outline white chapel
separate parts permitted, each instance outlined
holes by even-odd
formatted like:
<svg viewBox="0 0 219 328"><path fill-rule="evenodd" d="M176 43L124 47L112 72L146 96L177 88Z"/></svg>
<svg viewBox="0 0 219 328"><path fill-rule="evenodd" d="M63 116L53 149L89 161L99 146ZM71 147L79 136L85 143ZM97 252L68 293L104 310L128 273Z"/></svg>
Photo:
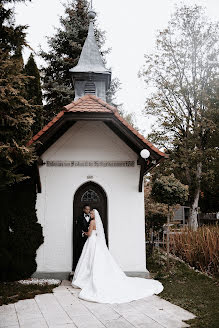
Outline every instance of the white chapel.
<svg viewBox="0 0 219 328"><path fill-rule="evenodd" d="M88 15L90 22L88 35L83 47L78 65L70 70L75 91L75 98L73 102L67 105L40 131L29 141L28 145L34 144L39 158L37 166L37 197L36 206L38 221L43 226L44 243L38 248L36 257L37 269L32 277L68 279L70 274L75 268L81 252L81 247L79 242L80 234L77 224L77 219L86 203L99 210L103 223L109 250L124 272L133 276L147 276L148 272L146 266L144 197L143 186L143 176L165 158L165 154L156 148L121 117L117 109L106 102L106 93L110 86L111 80L111 72L105 68L95 39L93 23L94 12L90 11Z"/></svg>

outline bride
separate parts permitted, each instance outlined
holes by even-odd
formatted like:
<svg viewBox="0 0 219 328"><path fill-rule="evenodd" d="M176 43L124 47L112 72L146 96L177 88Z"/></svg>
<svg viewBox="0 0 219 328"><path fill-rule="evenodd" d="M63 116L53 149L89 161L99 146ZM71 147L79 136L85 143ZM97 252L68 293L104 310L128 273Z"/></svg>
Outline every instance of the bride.
<svg viewBox="0 0 219 328"><path fill-rule="evenodd" d="M81 255L77 264L72 282L72 286L76 288L82 288L78 296L78 297L85 300L102 303L121 303L128 302L156 294L162 293L163 286L159 281L152 279L147 279L135 277L129 277L123 272L110 253L107 247L105 237L102 221L98 211L95 209L90 212L91 219L89 229L86 234L88 237L83 247Z"/></svg>

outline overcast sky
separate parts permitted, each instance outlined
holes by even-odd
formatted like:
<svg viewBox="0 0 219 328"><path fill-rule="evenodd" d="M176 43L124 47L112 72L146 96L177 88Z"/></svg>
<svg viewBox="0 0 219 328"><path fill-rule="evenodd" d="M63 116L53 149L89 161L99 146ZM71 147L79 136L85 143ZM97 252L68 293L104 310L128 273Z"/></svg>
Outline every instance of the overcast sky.
<svg viewBox="0 0 219 328"><path fill-rule="evenodd" d="M138 72L144 63L144 54L153 52L157 31L165 28L176 3L197 4L204 6L209 17L214 20L219 20L219 0L186 0L182 1L172 0L154 0L150 1L146 0L93 0L93 7L98 15L98 20L100 28L106 31L106 47L112 47L111 53L107 58L108 66L112 67L113 76L119 78L122 84L122 90L118 93L117 102L124 104L124 109L129 112L133 112L137 113L138 119L138 124L141 129L145 129L146 134L150 131L150 127L153 121L142 116L141 112L144 107L145 96L147 91L142 80L137 77ZM64 12L64 8L62 4L67 2L67 0L32 0L32 3L20 4L16 5L16 21L18 24L29 25L27 39L29 44L35 51L39 51L39 44L44 50L48 49L46 37L54 35L54 27L60 27L59 18ZM24 54L25 62L30 52L27 49ZM39 58L35 57L39 67L42 62Z"/></svg>

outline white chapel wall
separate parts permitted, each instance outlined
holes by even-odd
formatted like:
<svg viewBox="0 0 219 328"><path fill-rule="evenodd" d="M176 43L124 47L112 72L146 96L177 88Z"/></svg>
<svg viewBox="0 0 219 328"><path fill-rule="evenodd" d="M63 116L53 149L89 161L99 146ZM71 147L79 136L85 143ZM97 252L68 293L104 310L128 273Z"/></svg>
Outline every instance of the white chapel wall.
<svg viewBox="0 0 219 328"><path fill-rule="evenodd" d="M144 195L138 191L139 174L140 168L137 164L137 155L116 135L102 122L80 121L74 125L61 137L41 156L43 161L52 160L122 160L135 161L135 167L49 167L45 165L40 167L40 174L42 186L42 193L37 194L37 201L36 205L38 220L43 225L44 242L37 251L37 272L70 272L72 268L73 248L73 200L76 190L84 183L90 180L90 176L94 177L91 181L98 183L106 191L108 203L108 218L109 250L124 271L146 271L144 220Z"/></svg>

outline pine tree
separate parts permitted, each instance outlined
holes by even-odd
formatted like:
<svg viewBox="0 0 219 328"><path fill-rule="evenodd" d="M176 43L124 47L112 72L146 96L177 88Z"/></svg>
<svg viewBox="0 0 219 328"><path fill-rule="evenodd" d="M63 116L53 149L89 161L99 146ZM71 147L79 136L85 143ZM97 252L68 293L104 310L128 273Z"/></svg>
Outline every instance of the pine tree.
<svg viewBox="0 0 219 328"><path fill-rule="evenodd" d="M28 278L36 269L36 251L43 241L42 228L37 219L35 207L36 195L36 183L32 166L37 157L31 147L26 147L26 143L32 136L31 128L34 120L35 105L30 104L26 96L26 83L30 80L24 73L22 50L26 44L25 37L25 32L26 26L15 26L14 19L14 11L7 6L13 1L9 0L5 0L0 2L0 206L1 210L0 221L0 280L4 281L24 278Z"/></svg>
<svg viewBox="0 0 219 328"><path fill-rule="evenodd" d="M28 148L24 145L32 136L31 127L34 120L33 108L25 98L25 82L27 78L23 73L23 67L22 48L26 45L25 36L25 32L26 26L15 26L13 10L3 5L12 2L4 0L0 5L0 185L0 189L4 189L13 184L27 178L20 170L21 167L28 166L32 164L36 157L32 148Z"/></svg>
<svg viewBox="0 0 219 328"><path fill-rule="evenodd" d="M27 81L25 85L26 93L26 98L30 104L35 105L35 113L34 122L32 126L33 135L35 135L38 131L42 129L44 125L43 113L45 112L43 110L42 95L40 77L39 71L35 61L34 58L33 54L31 53L27 62L25 66L24 71L25 75L28 76L29 80Z"/></svg>
<svg viewBox="0 0 219 328"><path fill-rule="evenodd" d="M88 0L71 0L65 7L65 16L60 18L61 28L57 29L56 34L52 37L48 38L48 43L50 48L48 52L41 50L40 54L48 66L42 68L42 73L44 96L47 103L45 106L46 118L45 116L46 122L50 121L60 110L62 106L66 105L74 100L74 90L72 85L71 76L69 72L69 69L77 65L82 49L84 43L88 32L89 22L87 15L89 8ZM109 50L103 51L101 49L105 41L105 37L104 32L97 28L96 23L95 24L95 33L98 45L104 61L105 63L105 57L104 57ZM113 100L113 95L119 86L118 78L112 84L111 91L108 92L108 96L110 100Z"/></svg>
<svg viewBox="0 0 219 328"><path fill-rule="evenodd" d="M36 105L42 105L42 93L41 89L40 76L38 68L34 59L34 57L32 53L31 53L27 62L25 66L24 71L26 74L26 75L31 77L30 81L26 84L26 98L27 100L31 100L32 103Z"/></svg>

